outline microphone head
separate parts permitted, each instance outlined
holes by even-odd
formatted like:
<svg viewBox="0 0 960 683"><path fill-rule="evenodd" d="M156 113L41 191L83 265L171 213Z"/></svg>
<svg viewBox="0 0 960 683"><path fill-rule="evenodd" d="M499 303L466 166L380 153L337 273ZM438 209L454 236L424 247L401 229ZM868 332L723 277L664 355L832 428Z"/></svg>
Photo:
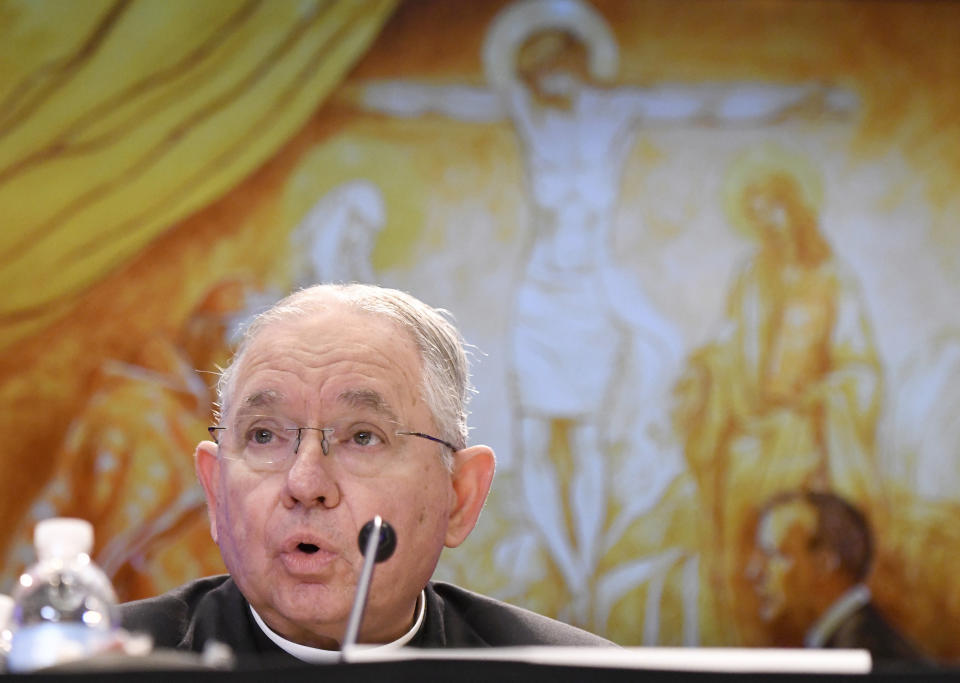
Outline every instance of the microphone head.
<svg viewBox="0 0 960 683"><path fill-rule="evenodd" d="M397 539L395 531L386 521L382 521L376 553L374 558L377 563L382 562L391 557L396 547ZM374 531L375 524L372 519L362 527L358 535L358 543L361 553L364 553L370 534Z"/></svg>

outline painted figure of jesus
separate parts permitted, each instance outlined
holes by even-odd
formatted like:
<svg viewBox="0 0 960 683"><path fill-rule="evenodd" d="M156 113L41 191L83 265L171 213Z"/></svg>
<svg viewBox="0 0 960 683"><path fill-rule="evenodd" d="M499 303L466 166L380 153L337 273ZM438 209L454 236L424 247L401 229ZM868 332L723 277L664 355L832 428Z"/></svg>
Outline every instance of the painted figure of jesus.
<svg viewBox="0 0 960 683"><path fill-rule="evenodd" d="M768 124L799 110L844 113L855 105L851 94L813 83L783 85L748 83L635 87L610 84L618 68L618 45L604 20L592 7L577 0L526 0L506 6L493 20L483 47L487 87L395 81L367 82L362 89L360 106L395 116L414 117L432 113L475 122L510 122L523 152L533 219L529 248L513 302L510 375L515 401L517 451L528 514L564 579L572 601L567 619L589 625L590 582L603 550L609 498L609 427L605 422L629 356L641 372L634 396L641 396L671 381L662 375L682 353L682 342L670 321L654 307L631 273L616 265L611 251L611 236L624 165L638 131L657 125ZM551 449L561 431L573 466L560 468ZM560 469L573 471L568 479L561 476Z"/></svg>

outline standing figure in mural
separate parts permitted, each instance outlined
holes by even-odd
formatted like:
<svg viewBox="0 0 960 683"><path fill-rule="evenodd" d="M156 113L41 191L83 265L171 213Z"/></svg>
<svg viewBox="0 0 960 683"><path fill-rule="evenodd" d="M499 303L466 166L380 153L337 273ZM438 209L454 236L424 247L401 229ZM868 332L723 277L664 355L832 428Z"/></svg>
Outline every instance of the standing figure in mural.
<svg viewBox="0 0 960 683"><path fill-rule="evenodd" d="M784 647L845 648L867 648L876 663L891 660L918 660L919 653L882 615L874 604L867 582L873 558L874 544L870 527L865 516L844 499L829 493L791 492L776 496L762 508L756 528L755 550L747 572L758 596L761 619L769 626L774 644Z"/></svg>
<svg viewBox="0 0 960 683"><path fill-rule="evenodd" d="M318 200L290 235L291 259L290 269L295 287L303 287L322 282L353 282L374 283L375 277L371 263L371 254L378 234L385 225L385 210L381 192L373 183L363 180L355 180L338 185Z"/></svg>
<svg viewBox="0 0 960 683"><path fill-rule="evenodd" d="M276 285L248 295L244 312L239 318L244 319L256 314L290 291L320 283L376 283L376 276L372 268L371 255L378 235L385 225L385 211L382 193L376 185L366 180L351 180L339 185L320 196L290 233L287 259L284 263L284 275L290 278L280 286Z"/></svg>
<svg viewBox="0 0 960 683"><path fill-rule="evenodd" d="M881 368L857 284L838 261L818 225L822 192L820 176L803 159L771 146L746 153L733 167L727 179L726 200L730 221L760 243L755 253L738 275L728 298L725 327L717 340L694 352L678 387L677 429L686 437L685 456L698 484L704 521L706 560L719 613L730 617L723 596L735 595L745 562L746 529L757 502L786 490L805 489L833 492L866 506L880 493L873 446L881 395Z"/></svg>
<svg viewBox="0 0 960 683"><path fill-rule="evenodd" d="M198 303L176 335L150 337L133 360L106 360L92 381L87 402L73 420L56 458L55 473L20 524L4 566L15 572L33 560L32 530L38 520L54 516L85 517L93 524L97 545L94 558L111 578L122 600L152 595L199 573L218 573L224 569L215 546L209 542L203 493L195 480L193 461L182 454L210 422L211 390L216 366L229 358L228 332L237 311L242 307L247 289L241 282L229 281L214 286ZM208 383L197 371L210 372Z"/></svg>
<svg viewBox="0 0 960 683"><path fill-rule="evenodd" d="M483 58L489 87L423 84L406 81L373 82L363 88L362 105L400 117L436 113L467 121L512 123L522 147L533 206L532 241L514 301L511 352L518 421L518 452L527 509L568 587L573 604L566 618L589 624L590 581L604 548L604 530L608 512L608 470L606 460L616 426L604 424L614 396L622 394L621 381L633 383L632 400L645 405L663 383L682 342L671 323L656 310L631 274L614 265L610 242L623 168L638 129L649 125L693 123L764 123L778 120L796 107L819 104L824 111L848 111L853 104L849 94L813 84L783 86L751 84L647 87L609 86L618 66L617 44L603 18L588 5L575 0L528 0L507 6L495 19L486 36ZM564 467L550 447L565 440L570 462ZM628 448L643 448L644 429L632 429ZM628 361L639 368L639 376L623 377ZM657 496L637 495L655 505Z"/></svg>

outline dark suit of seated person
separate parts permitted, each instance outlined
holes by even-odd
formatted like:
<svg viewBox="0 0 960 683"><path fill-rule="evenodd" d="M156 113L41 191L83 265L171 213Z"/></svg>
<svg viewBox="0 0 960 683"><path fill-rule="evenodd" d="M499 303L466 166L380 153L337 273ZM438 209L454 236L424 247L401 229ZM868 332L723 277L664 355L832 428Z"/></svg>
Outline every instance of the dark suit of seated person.
<svg viewBox="0 0 960 683"><path fill-rule="evenodd" d="M761 617L770 624L778 644L811 647L867 649L878 666L921 664L925 667L930 663L883 617L874 604L866 581L870 571L873 552L873 539L867 519L860 511L835 494L816 492L791 492L774 498L765 505L759 516L756 532L756 550L748 571L760 601Z"/></svg>
<svg viewBox="0 0 960 683"><path fill-rule="evenodd" d="M195 450L196 471L206 495L212 535L230 575L200 579L164 595L120 606L125 628L153 635L156 646L201 651L211 641L224 642L242 659L260 655L314 662L336 658L343 639L363 560L357 540L361 527L378 514L397 530L395 553L376 568L358 642L393 647L405 645L433 648L523 645L611 646L610 642L585 631L447 584L430 582L442 549L460 545L475 526L493 478L495 462L493 450L483 445L468 446L465 406L470 390L463 338L443 313L402 292L365 285L318 285L290 295L252 320L236 353L218 381L218 424L211 428L212 441L202 441Z"/></svg>

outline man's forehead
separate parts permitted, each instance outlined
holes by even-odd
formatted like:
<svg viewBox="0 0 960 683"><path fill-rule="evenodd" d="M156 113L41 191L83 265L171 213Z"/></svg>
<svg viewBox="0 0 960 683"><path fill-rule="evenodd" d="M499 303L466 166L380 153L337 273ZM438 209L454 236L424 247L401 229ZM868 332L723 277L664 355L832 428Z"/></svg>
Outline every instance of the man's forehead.
<svg viewBox="0 0 960 683"><path fill-rule="evenodd" d="M816 511L809 505L801 501L791 501L777 506L765 514L761 521L761 538L776 546L780 546L791 533L799 533L805 536L809 536L814 532L817 521Z"/></svg>
<svg viewBox="0 0 960 683"><path fill-rule="evenodd" d="M392 421L398 421L396 412L389 402L380 392L368 387L349 387L338 392L334 398L334 404L340 407L375 413ZM242 413L257 412L281 412L291 407L292 397L288 396L284 391L275 389L255 389L242 398L239 409Z"/></svg>
<svg viewBox="0 0 960 683"><path fill-rule="evenodd" d="M296 335L306 329L327 329L338 333L344 325L354 324L371 331L375 330L389 334L390 345L398 349L402 346L417 347L413 337L400 323L384 313L366 310L351 303L332 296L328 299L312 302L299 313L287 315L267 324L250 342L251 347L265 342L269 345L274 338L291 334ZM335 333L328 343L337 343L340 339Z"/></svg>
<svg viewBox="0 0 960 683"><path fill-rule="evenodd" d="M768 554L773 553L776 549L777 541L772 513L769 511L761 517L757 529L756 540L756 544L758 548Z"/></svg>
<svg viewBox="0 0 960 683"><path fill-rule="evenodd" d="M419 386L422 370L422 360L416 343L408 331L395 321L385 315L356 308L348 303L333 299L303 312L270 322L250 340L238 363L232 404L251 407L275 405L294 398L290 393L294 387L256 386L257 377L262 369L278 368L288 371L293 368L297 377L309 387L312 371L319 371L325 383L336 376L336 370L324 377L328 368L338 368L342 362L368 364L375 369L370 376L391 383L401 382ZM377 410L389 409L385 396L377 388L358 385L343 387L338 386L337 401ZM302 372L297 369L302 362Z"/></svg>
<svg viewBox="0 0 960 683"><path fill-rule="evenodd" d="M247 366L251 358L275 357L282 361L284 347L290 345L296 353L303 351L309 354L326 355L337 350L350 351L359 347L375 349L379 345L379 352L398 358L407 353L411 353L419 364L420 356L416 342L412 334L399 323L385 314L356 307L348 302L333 299L310 303L309 307L295 313L290 312L265 324L247 341L240 366Z"/></svg>

